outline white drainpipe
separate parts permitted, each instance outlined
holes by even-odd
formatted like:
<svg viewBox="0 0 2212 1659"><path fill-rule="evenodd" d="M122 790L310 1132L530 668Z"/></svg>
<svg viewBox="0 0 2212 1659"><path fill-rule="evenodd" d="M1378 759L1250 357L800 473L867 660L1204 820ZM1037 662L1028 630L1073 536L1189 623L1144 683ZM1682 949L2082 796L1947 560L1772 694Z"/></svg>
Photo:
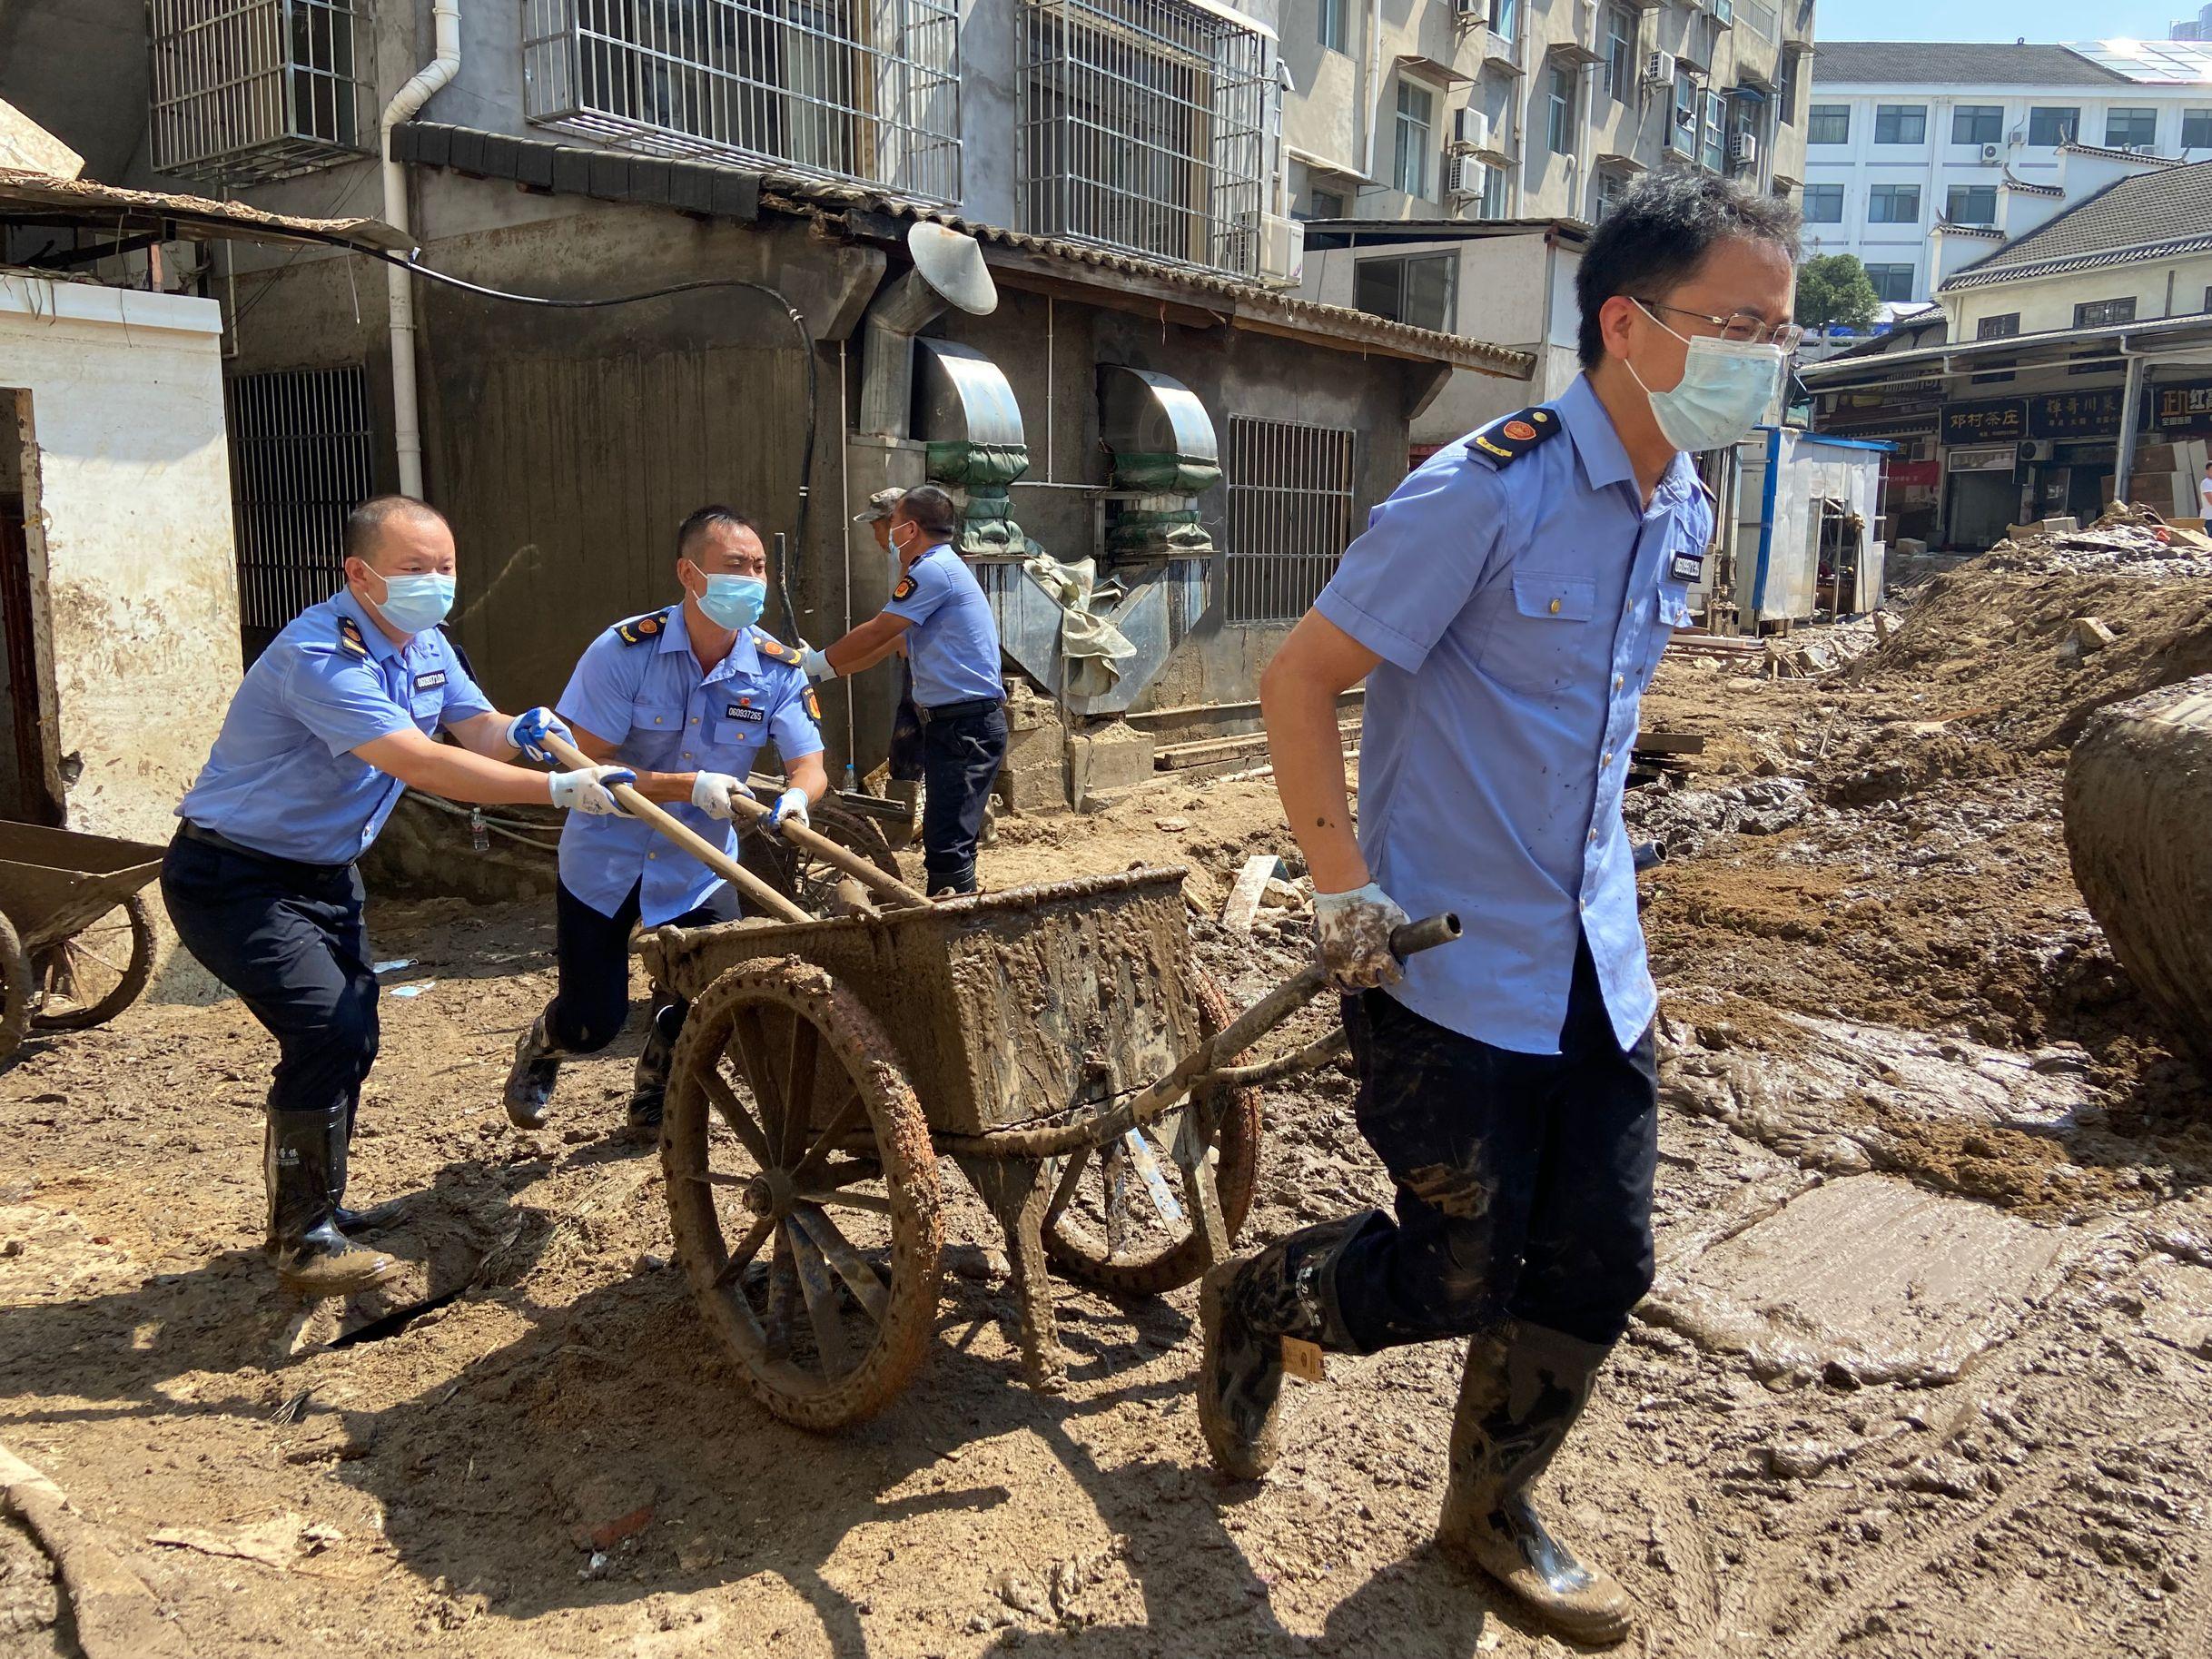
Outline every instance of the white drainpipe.
<svg viewBox="0 0 2212 1659"><path fill-rule="evenodd" d="M435 93L449 84L459 70L461 55L459 0L432 0L435 54L399 92L382 112L380 140L384 220L405 233L409 217L405 170L391 157L394 128L412 117ZM419 499L423 495L422 451L416 370L414 307L411 273L397 266L387 266L395 445L400 493Z"/></svg>

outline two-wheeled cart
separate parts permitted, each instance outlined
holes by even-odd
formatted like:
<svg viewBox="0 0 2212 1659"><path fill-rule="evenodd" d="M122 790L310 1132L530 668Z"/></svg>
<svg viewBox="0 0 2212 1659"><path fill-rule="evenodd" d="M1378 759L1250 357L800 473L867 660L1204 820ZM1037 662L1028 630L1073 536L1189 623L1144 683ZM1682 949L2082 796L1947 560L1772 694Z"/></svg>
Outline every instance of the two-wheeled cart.
<svg viewBox="0 0 2212 1659"><path fill-rule="evenodd" d="M143 991L151 970L154 950L151 915L139 891L158 874L163 849L137 842L15 822L0 822L0 1062L13 1056L30 1031L81 1030L104 1023L130 1004Z"/></svg>

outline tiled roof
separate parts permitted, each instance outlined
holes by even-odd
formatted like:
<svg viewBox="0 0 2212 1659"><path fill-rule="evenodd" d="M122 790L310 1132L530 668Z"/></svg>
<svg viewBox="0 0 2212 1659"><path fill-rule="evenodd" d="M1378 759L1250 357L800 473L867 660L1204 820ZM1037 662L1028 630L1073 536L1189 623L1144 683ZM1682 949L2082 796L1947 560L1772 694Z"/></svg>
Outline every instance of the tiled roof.
<svg viewBox="0 0 2212 1659"><path fill-rule="evenodd" d="M1889 41L1836 42L1818 42L1812 58L1812 84L1815 91L1839 85L1889 84L1945 88L1970 85L2061 86L2128 84L2127 78L2059 45Z"/></svg>
<svg viewBox="0 0 2212 1659"><path fill-rule="evenodd" d="M2089 143L2076 141L2059 146L2060 153L2077 153L2098 158L2119 160L2149 168L2169 167L2186 164L2181 158L2141 153L2134 150Z"/></svg>
<svg viewBox="0 0 2212 1659"><path fill-rule="evenodd" d="M2212 245L2212 160L2124 177L1946 280L1939 291L1947 292L2021 276L2135 262Z"/></svg>
<svg viewBox="0 0 2212 1659"><path fill-rule="evenodd" d="M1066 278L1113 290L1132 278L1187 294L1191 303L1279 330L1288 329L1340 350L1371 349L1469 368L1509 378L1527 378L1535 365L1531 355L1489 342L1402 324L1363 311L1302 300L1221 272L968 221L951 212L855 184L831 182L779 171L582 148L414 120L394 129L393 153L397 160L516 182L533 189L753 221L765 212L796 213L829 222L844 212L940 223L975 237L983 244L1042 257L1071 267Z"/></svg>

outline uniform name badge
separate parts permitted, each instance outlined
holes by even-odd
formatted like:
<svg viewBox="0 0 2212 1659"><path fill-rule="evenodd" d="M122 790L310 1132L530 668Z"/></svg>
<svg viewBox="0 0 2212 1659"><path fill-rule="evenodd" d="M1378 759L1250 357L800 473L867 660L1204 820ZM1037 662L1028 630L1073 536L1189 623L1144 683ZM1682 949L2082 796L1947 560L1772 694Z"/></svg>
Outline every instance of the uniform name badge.
<svg viewBox="0 0 2212 1659"><path fill-rule="evenodd" d="M1702 574L1703 554L1677 551L1671 556L1670 577L1673 580L1694 584Z"/></svg>
<svg viewBox="0 0 2212 1659"><path fill-rule="evenodd" d="M746 702L728 704L726 708L726 717L751 723L761 723L765 718L765 711L752 706Z"/></svg>
<svg viewBox="0 0 2212 1659"><path fill-rule="evenodd" d="M417 692L445 686L448 682L448 674L443 669L419 674L414 677L413 687Z"/></svg>

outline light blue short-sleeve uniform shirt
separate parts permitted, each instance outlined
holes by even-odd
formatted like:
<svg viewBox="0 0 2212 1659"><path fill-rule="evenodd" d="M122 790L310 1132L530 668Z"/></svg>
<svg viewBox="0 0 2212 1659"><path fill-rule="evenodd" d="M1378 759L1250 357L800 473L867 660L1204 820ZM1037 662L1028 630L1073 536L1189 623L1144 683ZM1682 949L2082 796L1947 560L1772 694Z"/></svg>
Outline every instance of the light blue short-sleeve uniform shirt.
<svg viewBox="0 0 2212 1659"><path fill-rule="evenodd" d="M1000 663L1000 640L989 603L971 568L949 545L940 544L914 560L895 586L884 610L911 623L905 638L916 704L924 710L975 700L1002 700L1005 695Z"/></svg>
<svg viewBox="0 0 2212 1659"><path fill-rule="evenodd" d="M1497 422L1432 456L1378 508L1316 603L1320 613L1383 659L1368 680L1361 755L1360 839L1373 878L1413 917L1455 910L1466 930L1460 943L1412 958L1393 994L1423 1018L1502 1049L1558 1053L1579 933L1587 938L1615 1034L1625 1050L1656 1014L1621 806L1641 700L1673 629L1688 622L1687 598L1711 537L1713 515L1686 457L1678 455L1644 506L1627 455L1587 379L1578 378L1555 403Z"/></svg>
<svg viewBox="0 0 2212 1659"><path fill-rule="evenodd" d="M770 738L785 764L822 751L816 704L799 663L800 655L759 628L740 630L729 652L703 672L689 641L683 606L627 619L598 636L585 651L557 706L564 720L616 746L612 761L644 772L721 772L743 779ZM647 926L656 926L700 905L722 880L639 819L570 813L563 825L558 859L561 883L601 914L615 915L634 886L639 888L640 918ZM703 838L737 857L736 828L684 802L663 805Z"/></svg>
<svg viewBox="0 0 2212 1659"><path fill-rule="evenodd" d="M354 755L352 749L411 727L428 735L489 711L491 706L442 633L431 628L395 646L348 589L294 617L247 670L203 768L177 807L177 815L248 847L288 860L328 865L350 864L375 840L405 787L400 781Z"/></svg>

